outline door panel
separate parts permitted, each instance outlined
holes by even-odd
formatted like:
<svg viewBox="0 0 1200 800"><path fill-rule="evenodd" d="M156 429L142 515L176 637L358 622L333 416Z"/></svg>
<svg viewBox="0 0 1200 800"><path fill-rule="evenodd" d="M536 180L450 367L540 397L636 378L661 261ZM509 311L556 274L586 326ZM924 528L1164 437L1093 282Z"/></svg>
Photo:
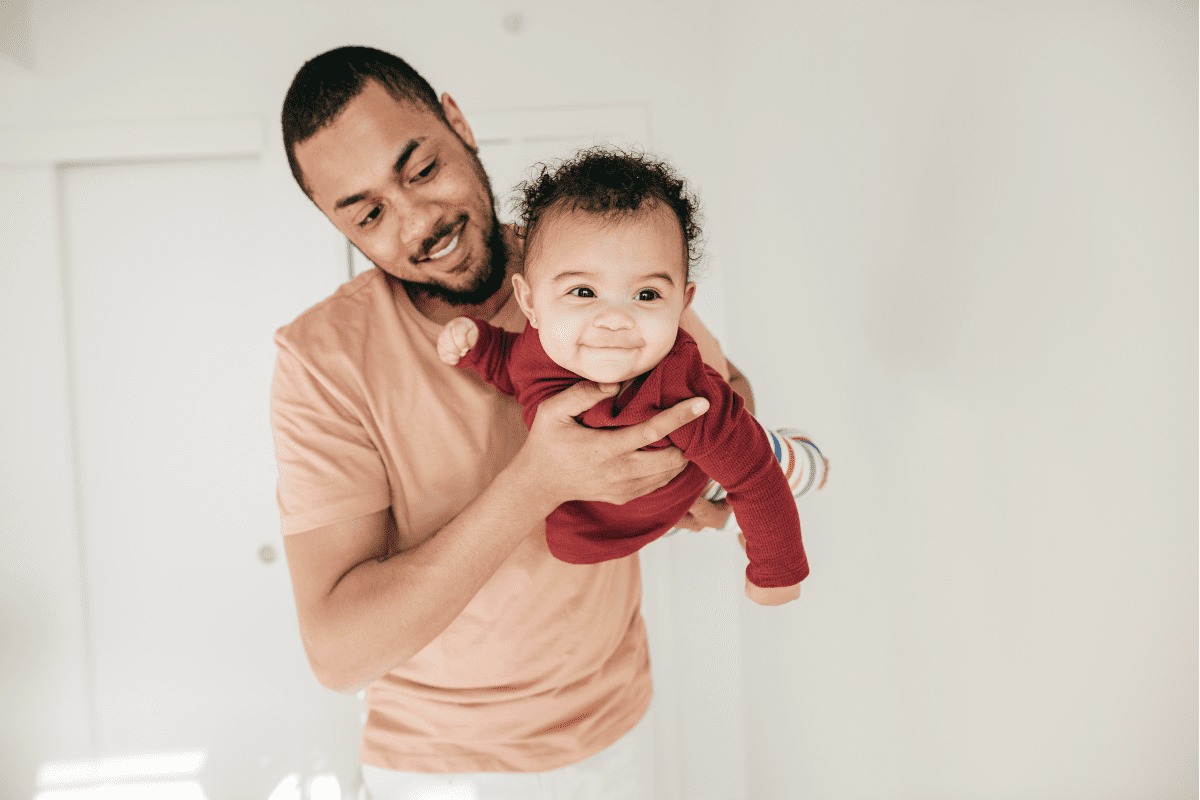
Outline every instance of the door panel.
<svg viewBox="0 0 1200 800"><path fill-rule="evenodd" d="M66 169L62 174L68 269L68 320L77 415L81 510L100 755L205 749L208 755L199 779L209 797L267 797L286 775L334 772L345 788L353 780L360 727L358 702L320 687L311 675L301 645L274 500L276 473L268 415L269 389L275 354L272 333L296 315L296 285L325 285L309 304L334 289L337 264L327 263L329 231L281 233L258 159L130 164Z"/></svg>

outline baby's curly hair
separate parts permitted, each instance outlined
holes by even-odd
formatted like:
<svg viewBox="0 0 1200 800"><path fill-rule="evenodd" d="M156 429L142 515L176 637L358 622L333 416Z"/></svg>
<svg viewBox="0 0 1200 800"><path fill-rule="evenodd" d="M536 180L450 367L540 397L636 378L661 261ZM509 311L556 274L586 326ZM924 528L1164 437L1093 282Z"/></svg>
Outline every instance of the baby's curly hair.
<svg viewBox="0 0 1200 800"><path fill-rule="evenodd" d="M537 175L517 186L520 193L513 204L521 225L528 253L541 224L549 213L576 210L613 219L637 213L647 203L662 202L674 212L680 224L686 248L685 281L702 256L702 237L698 202L685 183L668 164L637 151L626 151L613 146L601 145L579 151L569 159L553 164L536 164Z"/></svg>

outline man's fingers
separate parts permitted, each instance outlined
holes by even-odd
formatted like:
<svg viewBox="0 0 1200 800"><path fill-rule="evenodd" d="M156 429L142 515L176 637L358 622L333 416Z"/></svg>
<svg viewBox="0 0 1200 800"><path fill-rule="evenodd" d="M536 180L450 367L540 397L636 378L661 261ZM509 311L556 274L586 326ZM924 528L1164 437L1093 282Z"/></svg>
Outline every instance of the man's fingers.
<svg viewBox="0 0 1200 800"><path fill-rule="evenodd" d="M700 497L693 504L689 511L689 515L702 526L716 529L723 526L731 513L731 509L727 501L723 500L712 502Z"/></svg>
<svg viewBox="0 0 1200 800"><path fill-rule="evenodd" d="M564 421L574 418L599 402L606 397L610 397L615 393L617 386L613 384L601 385L586 381L581 381L559 394L544 401L539 408L539 413L544 411L550 414L553 419Z"/></svg>
<svg viewBox="0 0 1200 800"><path fill-rule="evenodd" d="M693 398L680 402L671 408L661 412L645 422L623 429L621 433L623 440L630 450L637 449L658 441L683 425L692 421L708 410L709 404L705 398Z"/></svg>

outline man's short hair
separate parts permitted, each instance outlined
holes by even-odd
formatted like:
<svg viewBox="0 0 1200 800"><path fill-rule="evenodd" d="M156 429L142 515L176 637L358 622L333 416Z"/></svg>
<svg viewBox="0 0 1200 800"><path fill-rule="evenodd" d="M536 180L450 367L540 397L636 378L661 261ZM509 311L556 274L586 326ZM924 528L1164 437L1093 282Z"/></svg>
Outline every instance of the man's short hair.
<svg viewBox="0 0 1200 800"><path fill-rule="evenodd" d="M578 210L615 220L636 213L646 205L659 201L673 211L680 224L686 249L685 278L701 258L702 240L698 202L687 186L668 164L636 151L627 151L611 146L599 146L579 151L569 159L553 165L539 164L536 175L518 186L520 193L514 204L524 231L527 254L532 246L539 227L547 215Z"/></svg>
<svg viewBox="0 0 1200 800"><path fill-rule="evenodd" d="M443 107L429 83L401 58L374 48L358 46L346 46L327 51L306 62L296 74L285 97L281 114L283 141L292 174L302 189L311 196L295 156L295 147L334 121L349 102L359 95L367 79L375 79L396 100L411 103L428 109L449 126Z"/></svg>

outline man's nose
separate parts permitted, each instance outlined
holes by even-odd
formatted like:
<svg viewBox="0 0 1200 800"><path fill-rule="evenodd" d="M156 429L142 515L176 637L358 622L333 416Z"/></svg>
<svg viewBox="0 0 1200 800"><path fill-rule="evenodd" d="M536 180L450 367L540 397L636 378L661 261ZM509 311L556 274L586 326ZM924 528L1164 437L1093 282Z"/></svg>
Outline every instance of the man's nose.
<svg viewBox="0 0 1200 800"><path fill-rule="evenodd" d="M608 305L597 313L594 319L594 326L612 330L627 329L633 327L633 320L628 310L620 305Z"/></svg>
<svg viewBox="0 0 1200 800"><path fill-rule="evenodd" d="M410 201L396 206L401 216L401 237L405 248L410 258L416 258L426 255L421 252L423 244L434 232L440 220L440 209L433 203L415 203Z"/></svg>

